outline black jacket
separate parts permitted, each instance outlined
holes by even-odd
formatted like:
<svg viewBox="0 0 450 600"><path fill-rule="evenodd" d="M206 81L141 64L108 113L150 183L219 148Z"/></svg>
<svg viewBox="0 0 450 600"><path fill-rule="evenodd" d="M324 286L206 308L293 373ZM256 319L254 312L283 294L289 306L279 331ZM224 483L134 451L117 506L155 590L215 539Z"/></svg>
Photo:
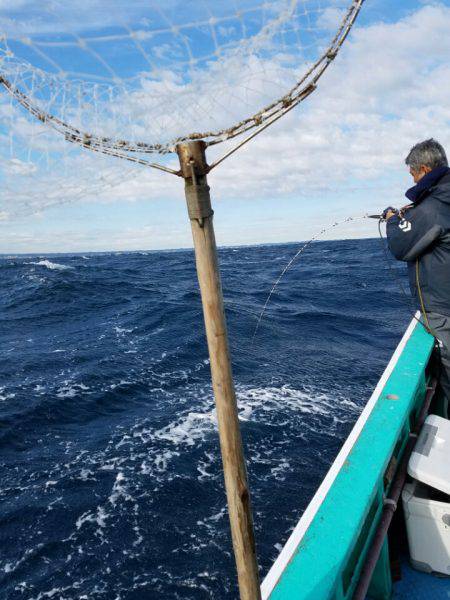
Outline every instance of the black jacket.
<svg viewBox="0 0 450 600"><path fill-rule="evenodd" d="M416 260L419 259L419 281L426 310L450 316L450 168L443 173L438 171L433 178L433 171L427 175L427 183L420 184L408 192L416 191L414 205L404 211L404 219L394 215L387 221L387 235L389 248L397 260L407 261L412 295L418 301L416 281Z"/></svg>

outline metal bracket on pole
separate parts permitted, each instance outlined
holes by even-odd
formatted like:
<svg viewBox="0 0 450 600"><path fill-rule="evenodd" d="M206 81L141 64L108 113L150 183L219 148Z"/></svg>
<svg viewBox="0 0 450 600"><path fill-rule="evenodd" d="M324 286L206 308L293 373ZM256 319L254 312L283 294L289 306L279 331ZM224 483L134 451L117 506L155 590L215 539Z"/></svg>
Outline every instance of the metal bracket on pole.
<svg viewBox="0 0 450 600"><path fill-rule="evenodd" d="M177 146L177 152L179 156L181 168L181 174L185 180L185 192L189 217L191 221L196 220L202 228L205 219L213 216L210 197L210 190L206 180L206 175L209 171L209 167L206 162L205 153L205 145L203 141L187 144L181 144Z"/></svg>
<svg viewBox="0 0 450 600"><path fill-rule="evenodd" d="M185 180L186 184L185 191L188 213L190 220L198 220L200 227L203 227L204 219L213 216L213 212L210 199L210 189L206 182L206 178L204 175L200 178L204 182L199 182L195 172L195 167L194 163L191 163L191 170L192 174L190 179Z"/></svg>

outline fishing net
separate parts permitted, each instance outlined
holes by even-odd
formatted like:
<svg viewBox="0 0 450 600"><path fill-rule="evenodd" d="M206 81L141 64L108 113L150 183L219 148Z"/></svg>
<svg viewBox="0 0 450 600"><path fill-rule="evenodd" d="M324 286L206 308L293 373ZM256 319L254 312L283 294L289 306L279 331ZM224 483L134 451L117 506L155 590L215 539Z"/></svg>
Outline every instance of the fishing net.
<svg viewBox="0 0 450 600"><path fill-rule="evenodd" d="M31 210L93 194L104 194L107 189L121 184L135 172L124 164L111 163L112 156L171 171L176 171L176 162L171 156L178 142L203 138L208 145L215 145L264 128L313 92L320 78L341 47L361 7L363 0L280 0L266 2L243 0L181 2L177 0L136 2L94 0L71 3L54 1L10 0L0 6L0 80L6 93L0 96L1 165L6 212L26 207ZM96 160L87 160L82 147L99 154Z"/></svg>

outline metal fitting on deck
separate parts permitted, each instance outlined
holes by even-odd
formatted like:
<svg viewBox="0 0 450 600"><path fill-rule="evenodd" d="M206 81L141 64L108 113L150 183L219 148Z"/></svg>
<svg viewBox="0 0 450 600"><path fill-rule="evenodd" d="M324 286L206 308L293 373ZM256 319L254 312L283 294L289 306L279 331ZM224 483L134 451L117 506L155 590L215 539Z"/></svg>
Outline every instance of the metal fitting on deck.
<svg viewBox="0 0 450 600"><path fill-rule="evenodd" d="M398 510L397 509L397 502L394 500L390 498L384 498L383 501L383 506L385 506L389 507L394 511Z"/></svg>

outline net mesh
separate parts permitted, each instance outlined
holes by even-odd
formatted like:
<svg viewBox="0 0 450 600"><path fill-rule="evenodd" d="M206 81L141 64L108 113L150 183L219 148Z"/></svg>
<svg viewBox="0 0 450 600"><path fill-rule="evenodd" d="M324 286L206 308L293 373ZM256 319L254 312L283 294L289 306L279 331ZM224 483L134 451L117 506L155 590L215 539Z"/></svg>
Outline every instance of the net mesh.
<svg viewBox="0 0 450 600"><path fill-rule="evenodd" d="M83 193L73 173L82 172L86 175L99 169L99 164L87 165L78 148L84 146L108 156L101 164L103 190L131 172L124 167L110 178L108 154L151 165L148 154L171 154L180 140L204 139L210 146L259 127L293 106L313 90L322 72L334 58L364 0L278 0L267 2L244 0L181 2L177 0L129 3L124 1L86 0L72 5L57 1L37 3L30 0L0 6L0 80L9 93L0 96L0 127L4 181L14 180L16 201L22 192L17 189L17 175L27 181L42 176L32 197L48 188L48 182L62 174L65 178L64 188L72 196ZM23 193L33 202L28 185ZM50 168L57 160L59 175Z"/></svg>

